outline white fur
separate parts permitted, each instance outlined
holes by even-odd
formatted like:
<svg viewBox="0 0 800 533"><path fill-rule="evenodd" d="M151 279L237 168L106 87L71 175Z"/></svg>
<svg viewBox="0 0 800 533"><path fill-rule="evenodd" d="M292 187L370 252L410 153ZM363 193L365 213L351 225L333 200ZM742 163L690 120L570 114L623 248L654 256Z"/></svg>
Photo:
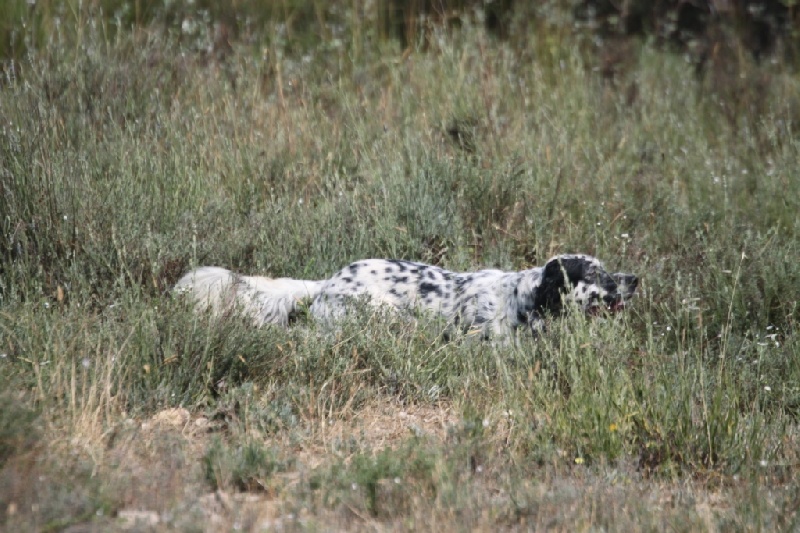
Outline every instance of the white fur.
<svg viewBox="0 0 800 533"><path fill-rule="evenodd" d="M193 299L197 310L203 312L207 311L218 318L235 310L251 318L257 327L270 323L287 326L291 314L296 311L299 303L307 299L314 299L323 282L281 278L275 279L258 276L241 276L221 267L206 266L198 268L182 277L175 286L176 292L189 294Z"/></svg>

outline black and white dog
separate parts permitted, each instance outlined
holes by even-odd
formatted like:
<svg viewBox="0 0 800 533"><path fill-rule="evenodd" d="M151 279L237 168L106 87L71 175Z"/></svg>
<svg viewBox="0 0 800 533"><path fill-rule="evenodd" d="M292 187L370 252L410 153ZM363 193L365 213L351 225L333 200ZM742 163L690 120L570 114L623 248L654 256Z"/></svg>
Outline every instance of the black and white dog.
<svg viewBox="0 0 800 533"><path fill-rule="evenodd" d="M453 327L480 334L485 338L510 336L519 326L528 325L535 334L543 329L545 317L562 313L564 304L574 303L587 314L620 311L636 290L638 280L635 275L622 273L609 274L596 258L586 255L560 255L549 260L545 266L517 272L490 270L462 273L450 272L439 267L411 261L388 259L371 259L356 261L326 280L313 281L238 275L220 267L201 267L185 275L175 286L177 292L191 294L197 309L220 315L237 309L259 326L266 324L288 325L290 318L302 302L311 302L310 313L317 320L329 323L345 315L349 309L364 309L353 302L365 299L369 304L412 312L421 311L441 316Z"/></svg>

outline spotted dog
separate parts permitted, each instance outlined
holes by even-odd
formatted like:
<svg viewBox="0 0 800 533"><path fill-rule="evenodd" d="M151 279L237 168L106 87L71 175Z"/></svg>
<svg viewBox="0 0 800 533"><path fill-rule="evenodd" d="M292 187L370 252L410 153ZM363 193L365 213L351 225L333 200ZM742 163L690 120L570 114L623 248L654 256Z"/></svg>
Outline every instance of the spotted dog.
<svg viewBox="0 0 800 533"><path fill-rule="evenodd" d="M364 301L373 306L392 308L411 313L428 313L443 317L450 326L477 333L485 338L510 335L521 326L527 326L536 334L543 329L545 317L561 315L565 305L573 303L588 315L620 311L636 290L638 279L632 274L607 272L600 261L588 255L560 255L549 260L544 266L516 272L507 272L495 269L458 273L423 263L393 259L367 259L354 262L327 279L318 281L242 276L218 267L202 267L185 275L176 285L176 291L190 294L198 308L220 315L237 309L259 326L267 323L286 325L301 303L311 301L310 314L320 322L331 323L351 312L365 309L358 302Z"/></svg>

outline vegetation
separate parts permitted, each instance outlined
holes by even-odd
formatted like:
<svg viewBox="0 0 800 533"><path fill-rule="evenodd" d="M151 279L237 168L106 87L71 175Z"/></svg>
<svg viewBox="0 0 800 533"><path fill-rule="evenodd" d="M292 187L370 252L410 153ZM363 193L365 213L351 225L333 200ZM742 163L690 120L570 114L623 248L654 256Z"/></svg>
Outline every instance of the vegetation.
<svg viewBox="0 0 800 533"><path fill-rule="evenodd" d="M383 33L379 9L354 12L351 3L333 2L324 17L315 2L287 2L260 15L249 2L227 24L201 6L165 3L149 18L124 19L100 2L35 6L19 34L26 50L5 63L0 93L0 514L4 530L58 531L77 524L91 530L433 529L789 530L798 528L800 444L799 240L800 80L790 62L753 57L731 33L700 64L644 38L598 49L592 37L560 22L558 7L523 24L506 40L492 34L471 14L461 14L456 24L424 19L407 49ZM570 250L596 254L615 270L635 271L641 278L640 296L626 314L596 321L573 315L553 322L542 340L521 336L507 347L468 338L442 341L436 325L377 316L351 321L333 334L301 316L291 329L254 329L237 317L216 321L195 314L169 287L194 265L214 264L249 273L320 279L359 257L397 257L427 261L457 270L485 267L521 269ZM324 31L303 34L298 17L314 19Z"/></svg>

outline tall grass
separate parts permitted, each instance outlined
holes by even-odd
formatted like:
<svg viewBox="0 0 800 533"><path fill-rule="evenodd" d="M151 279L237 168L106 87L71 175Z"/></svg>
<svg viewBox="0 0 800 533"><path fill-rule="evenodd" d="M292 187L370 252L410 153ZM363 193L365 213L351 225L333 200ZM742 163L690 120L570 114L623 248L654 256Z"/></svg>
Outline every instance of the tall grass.
<svg viewBox="0 0 800 533"><path fill-rule="evenodd" d="M7 390L2 402L24 414L0 420L0 457L5 465L0 494L8 523L56 527L120 510L142 495L114 474L117 444L135 423L166 407L181 406L218 423L222 438L202 455L206 471L194 479L210 489L279 492L318 510L350 508L378 520L416 520L428 503L393 481L399 479L431 497L439 520L447 524L445 508L459 509L472 525L537 523L554 507L531 484L542 476L595 486L584 477L623 474L639 481L754 480L753 510L725 516L735 524L772 524L784 499L761 500L761 481L784 483L796 474L800 355L795 337L798 317L798 158L796 76L779 65L740 63L741 71L773 81L730 121L730 105L680 58L642 45L615 86L593 72L593 57L576 44L537 37L518 49L492 39L467 21L459 31L433 28L427 51L404 54L390 43L374 44L364 34L325 42L300 54L277 41L264 50L238 42L226 57L211 58L168 31L109 32L91 17L79 26L80 40L64 32L6 76L0 95L0 230L0 374ZM616 269L635 271L642 280L641 295L626 315L592 322L574 315L552 323L544 339L521 338L503 347L466 337L444 342L436 325L376 316L348 322L332 335L302 316L292 329L254 329L235 317L219 322L196 315L168 291L181 274L196 264L218 264L246 272L319 279L354 259L385 256L424 260L460 271L480 267L523 268L568 250L595 253ZM321 454L327 463L312 474L285 456L335 421L353 418L380 398L397 405L449 406L460 418L444 445L418 437L408 441L398 457L367 442ZM83 486L75 506L56 496L46 503L14 479L44 472L60 487L74 474ZM668 524L674 518L640 509L619 523ZM161 459L179 470L182 445L166 442ZM175 510L177 489L155 507ZM298 485L275 478L292 470L304 480ZM491 485L507 496L494 502L481 489ZM494 510L485 516L472 509L478 501ZM25 445L27 433L38 435L36 448ZM603 501L590 487L586 499ZM613 525L612 515L593 518Z"/></svg>

